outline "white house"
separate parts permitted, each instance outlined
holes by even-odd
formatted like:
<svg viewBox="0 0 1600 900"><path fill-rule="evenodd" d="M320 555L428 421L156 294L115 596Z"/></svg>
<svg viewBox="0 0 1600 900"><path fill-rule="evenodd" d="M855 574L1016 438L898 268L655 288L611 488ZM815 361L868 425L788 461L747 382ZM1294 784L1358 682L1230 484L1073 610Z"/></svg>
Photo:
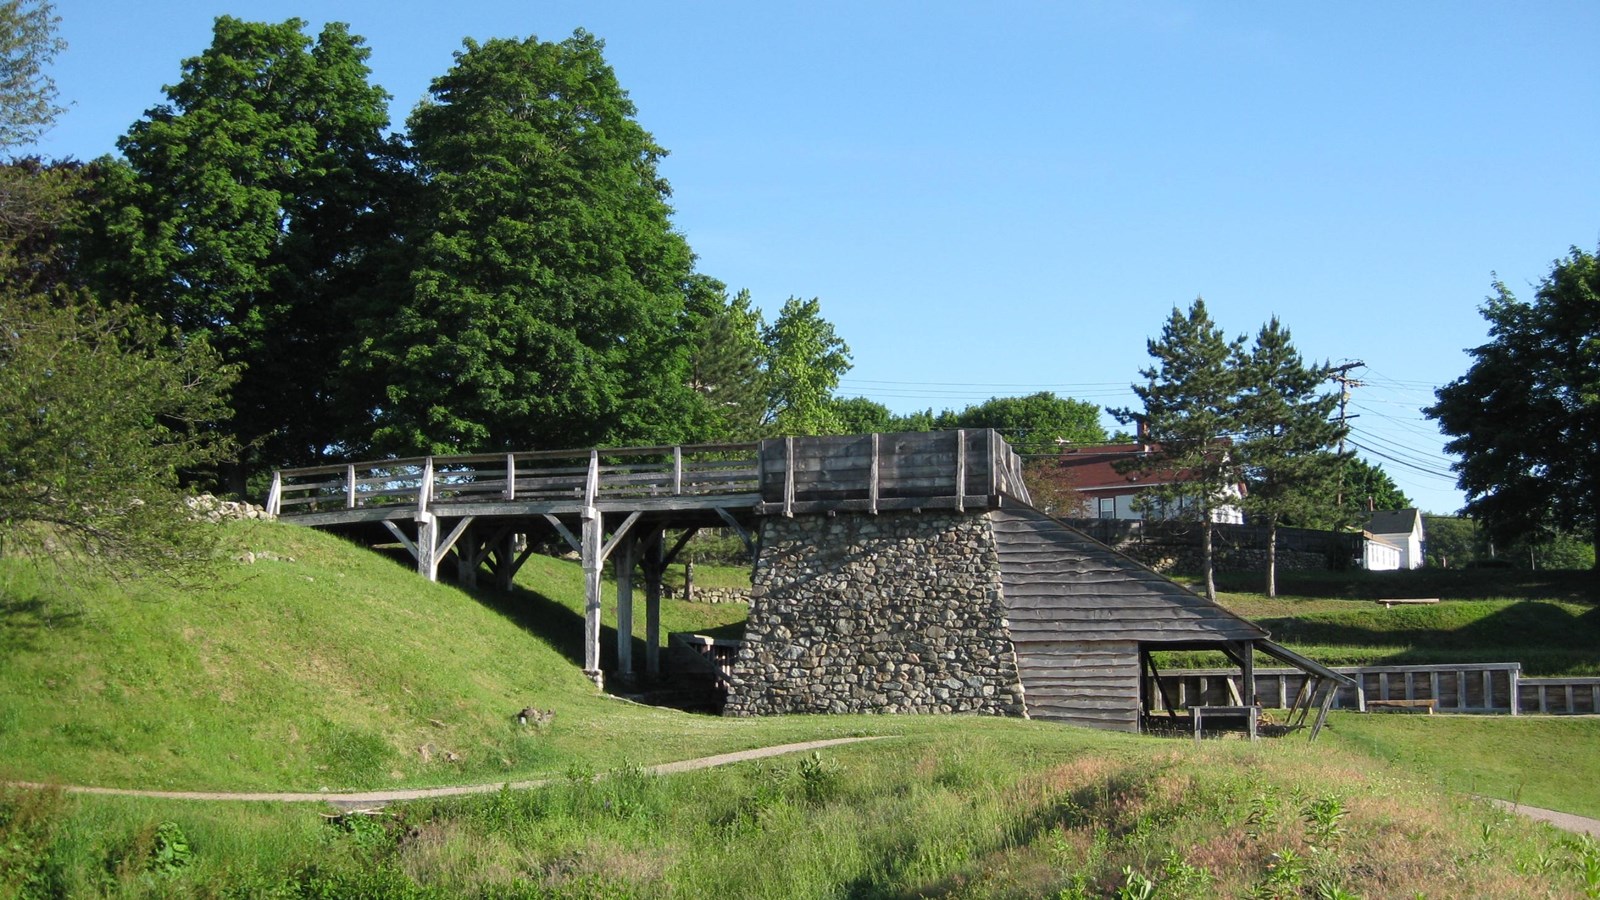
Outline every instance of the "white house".
<svg viewBox="0 0 1600 900"><path fill-rule="evenodd" d="M1373 570L1412 569L1423 567L1426 541L1423 519L1418 509L1374 511L1363 529L1367 540L1363 555L1366 568ZM1384 546L1398 551L1397 557Z"/></svg>

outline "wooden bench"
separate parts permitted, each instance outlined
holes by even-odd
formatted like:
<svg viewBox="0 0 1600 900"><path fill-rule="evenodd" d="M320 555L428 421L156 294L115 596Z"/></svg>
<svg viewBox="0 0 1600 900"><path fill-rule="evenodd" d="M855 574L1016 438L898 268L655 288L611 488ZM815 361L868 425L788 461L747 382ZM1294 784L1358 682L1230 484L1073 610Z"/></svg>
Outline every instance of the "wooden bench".
<svg viewBox="0 0 1600 900"><path fill-rule="evenodd" d="M1193 723L1195 740L1197 744L1201 741L1203 720L1207 717L1229 719L1241 719L1245 721L1250 740L1256 741L1259 709L1254 706L1198 706L1189 708Z"/></svg>
<svg viewBox="0 0 1600 900"><path fill-rule="evenodd" d="M1435 604L1440 603L1439 598L1390 598L1388 599L1380 599L1373 601L1383 605L1386 609L1391 608L1396 605L1412 605Z"/></svg>
<svg viewBox="0 0 1600 900"><path fill-rule="evenodd" d="M1399 699L1379 700L1367 699L1366 704L1367 711L1418 713L1432 715L1437 706L1437 699Z"/></svg>

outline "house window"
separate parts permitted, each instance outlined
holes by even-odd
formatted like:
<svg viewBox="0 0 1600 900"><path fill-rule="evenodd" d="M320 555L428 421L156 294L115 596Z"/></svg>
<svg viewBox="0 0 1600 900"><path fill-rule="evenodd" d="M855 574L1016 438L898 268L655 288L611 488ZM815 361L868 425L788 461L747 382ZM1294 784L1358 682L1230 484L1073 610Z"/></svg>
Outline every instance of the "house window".
<svg viewBox="0 0 1600 900"><path fill-rule="evenodd" d="M1116 497L1102 497L1098 499L1098 517L1103 519L1112 518L1116 518Z"/></svg>

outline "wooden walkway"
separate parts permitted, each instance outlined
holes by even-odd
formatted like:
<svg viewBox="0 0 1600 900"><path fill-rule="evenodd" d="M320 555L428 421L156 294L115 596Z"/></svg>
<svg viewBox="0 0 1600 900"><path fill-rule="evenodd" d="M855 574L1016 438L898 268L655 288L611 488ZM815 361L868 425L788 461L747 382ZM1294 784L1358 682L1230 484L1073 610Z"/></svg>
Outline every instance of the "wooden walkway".
<svg viewBox="0 0 1600 900"><path fill-rule="evenodd" d="M845 511L868 512L929 509L984 510L1009 502L1028 503L1020 457L992 429L835 437L789 437L749 443L516 452L394 459L275 471L267 511L289 522L336 531L371 544L400 543L413 557L421 574L436 581L440 564L453 554L462 584L473 587L484 568L506 589L539 540L557 536L581 556L585 578L585 672L599 684L602 571L607 560L614 562L617 585L617 673L632 677L633 572L642 569L646 585L645 672L659 674L661 575L697 530L704 527L730 527L754 553L757 517Z"/></svg>

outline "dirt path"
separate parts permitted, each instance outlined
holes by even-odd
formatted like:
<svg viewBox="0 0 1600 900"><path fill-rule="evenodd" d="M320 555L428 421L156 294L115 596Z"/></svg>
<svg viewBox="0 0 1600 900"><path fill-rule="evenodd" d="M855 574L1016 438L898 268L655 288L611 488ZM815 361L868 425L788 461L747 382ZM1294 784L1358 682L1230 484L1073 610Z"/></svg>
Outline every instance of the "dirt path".
<svg viewBox="0 0 1600 900"><path fill-rule="evenodd" d="M1490 802L1498 808L1530 818L1548 823L1566 831L1600 837L1600 820L1568 813L1517 804L1502 800L1490 798Z"/></svg>
<svg viewBox="0 0 1600 900"><path fill-rule="evenodd" d="M401 801L494 792L503 788L524 789L543 786L559 779L544 778L531 780L400 790L342 793L160 791L16 782L18 786L34 788L56 787L69 793L166 799L210 801L277 802L284 803L307 802L328 803L342 809L370 808ZM649 766L644 770L657 774L671 774L867 741L884 739L880 737L848 737L778 745Z"/></svg>

